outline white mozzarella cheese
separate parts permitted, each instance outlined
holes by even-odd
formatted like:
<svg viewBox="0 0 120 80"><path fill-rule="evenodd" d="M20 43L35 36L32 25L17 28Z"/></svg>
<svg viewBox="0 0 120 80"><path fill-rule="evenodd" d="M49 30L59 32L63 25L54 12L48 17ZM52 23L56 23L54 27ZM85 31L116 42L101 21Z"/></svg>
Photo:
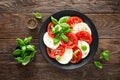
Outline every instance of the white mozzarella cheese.
<svg viewBox="0 0 120 80"><path fill-rule="evenodd" d="M73 33L77 34L75 33L82 31L86 31L90 33L90 35L91 33L92 35L91 30L87 24L83 22L81 23L75 24L75 26L73 28Z"/></svg>
<svg viewBox="0 0 120 80"><path fill-rule="evenodd" d="M86 56L89 54L90 50L89 44L87 42L83 41L78 41L78 46L81 50L82 52L82 58L88 57ZM84 51L83 49L84 46Z"/></svg>
<svg viewBox="0 0 120 80"><path fill-rule="evenodd" d="M53 38L48 35L48 32L46 32L43 37L43 41L46 46L52 49L55 49L59 46L60 42L58 44L54 45Z"/></svg>
<svg viewBox="0 0 120 80"><path fill-rule="evenodd" d="M71 49L65 49L65 51L63 55L64 56L61 56L60 60L57 61L62 64L66 64L69 63L72 58L73 54L73 50Z"/></svg>

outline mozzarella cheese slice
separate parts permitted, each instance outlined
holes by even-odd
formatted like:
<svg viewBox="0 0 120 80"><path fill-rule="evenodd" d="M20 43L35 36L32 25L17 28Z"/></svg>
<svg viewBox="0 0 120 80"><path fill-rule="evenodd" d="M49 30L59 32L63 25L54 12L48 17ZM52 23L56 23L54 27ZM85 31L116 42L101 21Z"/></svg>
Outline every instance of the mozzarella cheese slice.
<svg viewBox="0 0 120 80"><path fill-rule="evenodd" d="M52 49L55 49L59 46L60 42L58 44L54 45L53 38L48 35L48 32L46 32L43 37L43 41L46 46Z"/></svg>
<svg viewBox="0 0 120 80"><path fill-rule="evenodd" d="M83 22L81 23L75 24L75 26L73 28L73 33L77 34L75 33L82 31L86 31L90 33L90 35L91 33L92 35L91 30L87 24Z"/></svg>
<svg viewBox="0 0 120 80"><path fill-rule="evenodd" d="M86 56L89 54L90 48L88 43L84 41L78 41L78 47L81 49L82 53L82 58L88 57ZM83 48L84 46L84 50Z"/></svg>
<svg viewBox="0 0 120 80"><path fill-rule="evenodd" d="M57 61L62 64L66 64L69 63L69 62L72 58L73 54L73 50L71 49L65 49L65 51L63 55L61 56L60 60Z"/></svg>

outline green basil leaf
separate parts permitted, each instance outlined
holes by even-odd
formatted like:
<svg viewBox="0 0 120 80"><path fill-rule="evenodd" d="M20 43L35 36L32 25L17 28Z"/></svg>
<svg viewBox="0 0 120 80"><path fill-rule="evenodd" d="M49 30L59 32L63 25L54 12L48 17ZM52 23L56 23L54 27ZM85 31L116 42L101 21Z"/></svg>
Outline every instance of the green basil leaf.
<svg viewBox="0 0 120 80"><path fill-rule="evenodd" d="M36 55L34 54L38 51L34 51L30 53L30 57L32 58Z"/></svg>
<svg viewBox="0 0 120 80"><path fill-rule="evenodd" d="M17 43L17 46L21 47L25 45L24 41L22 39L18 38L16 39Z"/></svg>
<svg viewBox="0 0 120 80"><path fill-rule="evenodd" d="M56 26L58 23L57 19L55 19L55 18L51 16L51 20Z"/></svg>
<svg viewBox="0 0 120 80"><path fill-rule="evenodd" d="M59 43L61 38L60 39L61 35L60 37L61 34L57 34L55 38L53 39L54 43L54 45L55 45Z"/></svg>
<svg viewBox="0 0 120 80"><path fill-rule="evenodd" d="M58 61L61 59L61 56L57 55L55 59Z"/></svg>
<svg viewBox="0 0 120 80"><path fill-rule="evenodd" d="M22 57L18 57L14 59L16 60L15 61L18 63L22 63L23 59Z"/></svg>
<svg viewBox="0 0 120 80"><path fill-rule="evenodd" d="M58 44L60 41L60 39L58 38L54 38L53 42L54 40L54 45Z"/></svg>
<svg viewBox="0 0 120 80"><path fill-rule="evenodd" d="M52 34L56 33L55 32L55 27L51 26Z"/></svg>
<svg viewBox="0 0 120 80"><path fill-rule="evenodd" d="M22 50L25 51L26 51L26 46L22 46Z"/></svg>
<svg viewBox="0 0 120 80"><path fill-rule="evenodd" d="M26 56L29 56L30 52L26 51L28 52L26 52L23 54L22 55L23 60Z"/></svg>
<svg viewBox="0 0 120 80"><path fill-rule="evenodd" d="M22 65L26 65L30 62L31 58L28 56L27 56L23 59L22 64Z"/></svg>
<svg viewBox="0 0 120 80"><path fill-rule="evenodd" d="M54 34L59 32L60 31L59 28L60 30L60 25L56 25L55 27L51 27L52 29L52 33Z"/></svg>
<svg viewBox="0 0 120 80"><path fill-rule="evenodd" d="M29 38L25 38L24 41L24 42L26 45L30 43L32 39L32 37L27 37Z"/></svg>
<svg viewBox="0 0 120 80"><path fill-rule="evenodd" d="M35 12L32 14L36 17L34 18L41 19L42 18L42 14L37 12Z"/></svg>
<svg viewBox="0 0 120 80"><path fill-rule="evenodd" d="M102 59L102 58L106 60L107 62L109 59L109 51L108 50L104 50L100 55L100 59Z"/></svg>
<svg viewBox="0 0 120 80"><path fill-rule="evenodd" d="M68 42L68 37L66 35L62 34L61 37L62 40L66 42Z"/></svg>
<svg viewBox="0 0 120 80"><path fill-rule="evenodd" d="M21 50L22 48L22 52L21 56L23 56L27 48L25 47L27 46L22 46Z"/></svg>
<svg viewBox="0 0 120 80"><path fill-rule="evenodd" d="M27 51L35 51L35 46L33 45L27 45Z"/></svg>
<svg viewBox="0 0 120 80"><path fill-rule="evenodd" d="M72 29L68 29L64 31L65 34L69 32L72 32Z"/></svg>
<svg viewBox="0 0 120 80"><path fill-rule="evenodd" d="M102 69L103 66L101 65L103 64L98 61L94 61L94 64L97 68Z"/></svg>
<svg viewBox="0 0 120 80"><path fill-rule="evenodd" d="M66 30L70 28L69 24L65 23L61 23L60 26L63 27L61 28Z"/></svg>
<svg viewBox="0 0 120 80"><path fill-rule="evenodd" d="M21 55L22 51L23 50L17 49L15 50L14 50L12 54L16 57Z"/></svg>
<svg viewBox="0 0 120 80"><path fill-rule="evenodd" d="M61 17L59 20L59 23L66 23L67 21L70 16L63 16L65 17Z"/></svg>
<svg viewBox="0 0 120 80"><path fill-rule="evenodd" d="M81 49L84 51L88 50L87 49L86 45L81 45Z"/></svg>

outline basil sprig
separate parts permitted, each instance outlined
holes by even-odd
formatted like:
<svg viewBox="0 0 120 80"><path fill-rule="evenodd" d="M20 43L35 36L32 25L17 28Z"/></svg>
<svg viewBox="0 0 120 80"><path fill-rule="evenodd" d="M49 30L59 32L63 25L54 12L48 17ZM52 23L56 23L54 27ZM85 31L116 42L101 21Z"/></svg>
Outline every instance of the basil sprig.
<svg viewBox="0 0 120 80"><path fill-rule="evenodd" d="M35 18L40 19L42 18L42 14L37 12L33 12L33 16L34 14Z"/></svg>
<svg viewBox="0 0 120 80"><path fill-rule="evenodd" d="M109 51L108 50L104 50L100 55L100 59L105 59L107 62L109 59Z"/></svg>
<svg viewBox="0 0 120 80"><path fill-rule="evenodd" d="M101 62L97 61L94 61L94 64L97 68L102 69L102 67L103 67Z"/></svg>
<svg viewBox="0 0 120 80"><path fill-rule="evenodd" d="M36 52L35 47L35 46L30 44L30 43L32 39L32 37L28 37L23 40L19 38L16 39L17 43L17 48L13 51L12 55L13 54L17 63L21 63L23 65L27 65L31 60L31 58L32 60L35 55Z"/></svg>
<svg viewBox="0 0 120 80"><path fill-rule="evenodd" d="M107 61L109 60L109 51L107 50L105 50L101 52L100 55L100 59L103 59ZM103 67L101 62L99 61L94 61L94 64L97 68L102 69Z"/></svg>
<svg viewBox="0 0 120 80"><path fill-rule="evenodd" d="M56 25L51 27L52 33L53 34L55 34L56 35L54 39L55 40L53 40L55 45L59 43L61 39L62 40L66 42L68 42L69 41L67 36L65 34L72 31L72 28L71 30L69 24L66 23L68 18L69 18L69 16L65 16L60 18L59 21L53 17L51 15L51 21Z"/></svg>

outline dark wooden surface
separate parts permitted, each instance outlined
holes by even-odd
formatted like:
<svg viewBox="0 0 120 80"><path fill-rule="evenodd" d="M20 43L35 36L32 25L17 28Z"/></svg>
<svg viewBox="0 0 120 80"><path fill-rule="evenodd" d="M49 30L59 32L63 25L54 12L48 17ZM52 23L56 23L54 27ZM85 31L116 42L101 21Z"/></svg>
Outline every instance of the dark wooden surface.
<svg viewBox="0 0 120 80"><path fill-rule="evenodd" d="M60 0L9 0L0 0L0 80L120 80L120 0ZM95 56L94 57L89 63L79 69L66 71L65 70L61 70L53 66L45 60L45 59L41 54L40 50L38 48L38 33L42 23L52 14L56 12L61 10L65 10L66 9L71 9L79 11L83 13L89 17L92 20L96 27L99 35L99 46ZM37 48L37 52L35 60L26 66L22 66L17 64L14 60L14 58L11 53L15 49L16 45L15 39L18 37L22 38L30 36L32 35L34 39L33 38L32 44L35 44ZM37 28L34 30L30 30L26 27L26 23L29 18L33 17L32 12L39 12L43 14L43 16L42 20L37 21L39 22ZM108 62L99 59L99 55L102 50L103 50L107 48L110 52L110 59ZM103 69L97 69L93 64L94 59L95 60L100 60L103 64Z"/></svg>

